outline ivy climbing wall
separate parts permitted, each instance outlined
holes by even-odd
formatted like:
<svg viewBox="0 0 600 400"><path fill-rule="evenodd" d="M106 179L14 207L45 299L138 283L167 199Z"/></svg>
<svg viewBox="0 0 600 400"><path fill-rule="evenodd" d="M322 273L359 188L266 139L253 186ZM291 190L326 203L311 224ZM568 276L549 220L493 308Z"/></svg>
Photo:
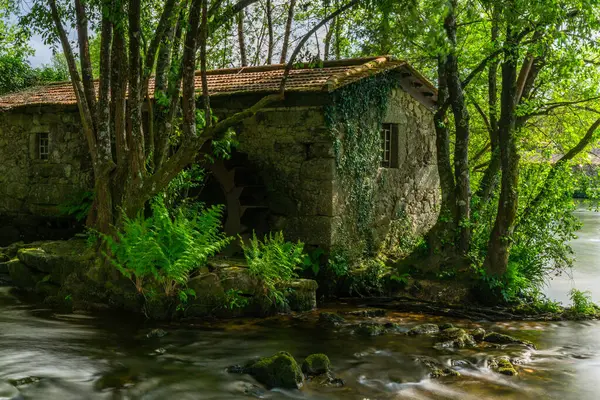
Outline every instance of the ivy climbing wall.
<svg viewBox="0 0 600 400"><path fill-rule="evenodd" d="M332 250L342 252L348 258L352 259L379 252L394 256L402 256L405 251L404 246L423 234L435 223L440 202L439 179L436 162L435 135L432 112L399 87L397 76L391 73L365 79L335 92L332 104L325 108L326 120L333 138L336 161L333 189L334 209L331 244ZM396 168L381 168L381 123L398 124L397 154L399 163Z"/></svg>

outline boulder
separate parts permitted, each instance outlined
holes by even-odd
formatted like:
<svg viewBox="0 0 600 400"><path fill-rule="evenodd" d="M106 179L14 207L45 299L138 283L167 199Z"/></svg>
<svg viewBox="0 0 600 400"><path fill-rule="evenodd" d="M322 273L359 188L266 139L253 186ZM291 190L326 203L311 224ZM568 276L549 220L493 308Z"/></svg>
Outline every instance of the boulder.
<svg viewBox="0 0 600 400"><path fill-rule="evenodd" d="M217 269L216 271L223 289L226 292L231 289L236 290L245 295L253 295L264 292L263 287L259 279L254 276L252 276L248 268L238 267L226 267Z"/></svg>
<svg viewBox="0 0 600 400"><path fill-rule="evenodd" d="M524 345L535 348L534 344L528 341L515 338L511 336L495 332L491 332L484 335L483 341L490 343L499 344L519 344Z"/></svg>
<svg viewBox="0 0 600 400"><path fill-rule="evenodd" d="M327 312L323 312L319 314L319 323L325 325L331 325L336 326L342 323L346 322L346 321L343 317L336 313Z"/></svg>
<svg viewBox="0 0 600 400"><path fill-rule="evenodd" d="M316 308L316 290L318 289L318 285L316 281L308 279L297 279L287 284L285 290L287 303L292 311L297 311L299 312L312 310Z"/></svg>
<svg viewBox="0 0 600 400"><path fill-rule="evenodd" d="M188 288L195 292L195 297L189 297L187 306L185 308L185 315L192 317L205 316L217 309L225 306L225 292L218 276L213 273L206 273L192 278L188 282Z"/></svg>
<svg viewBox="0 0 600 400"><path fill-rule="evenodd" d="M10 257L6 254L5 253L0 251L0 263L3 263L10 260Z"/></svg>
<svg viewBox="0 0 600 400"><path fill-rule="evenodd" d="M300 367L291 354L284 352L279 352L270 357L260 359L251 365L246 371L255 378L259 382L270 388L279 388L296 389L302 387L303 383L303 375Z"/></svg>
<svg viewBox="0 0 600 400"><path fill-rule="evenodd" d="M514 366L511 362L508 357L504 356L503 357L499 357L493 360L489 364L490 368L499 373L505 375L509 376L513 376L518 375L518 373Z"/></svg>
<svg viewBox="0 0 600 400"><path fill-rule="evenodd" d="M460 328L452 327L444 330L440 332L440 337L444 342L445 347L451 347L462 348L476 345L475 341L471 335L467 333L464 329Z"/></svg>
<svg viewBox="0 0 600 400"><path fill-rule="evenodd" d="M387 330L384 324L368 323L360 323L354 330L355 333L362 336L377 336L385 334Z"/></svg>
<svg viewBox="0 0 600 400"><path fill-rule="evenodd" d="M420 356L415 358L415 362L422 364L427 367L430 371L429 375L432 379L451 376L460 376L459 372L448 367L444 367L440 362L435 359L431 357L424 356Z"/></svg>
<svg viewBox="0 0 600 400"><path fill-rule="evenodd" d="M17 252L17 256L20 261L24 264L31 268L47 273L51 273L55 266L62 261L56 256L48 253L40 248L22 248Z"/></svg>
<svg viewBox="0 0 600 400"><path fill-rule="evenodd" d="M474 329L469 332L476 341L483 341L486 334L486 331L482 328L479 327Z"/></svg>
<svg viewBox="0 0 600 400"><path fill-rule="evenodd" d="M37 283L43 279L45 275L38 271L30 268L18 259L13 259L6 264L11 279L14 286L24 289L34 289Z"/></svg>
<svg viewBox="0 0 600 400"><path fill-rule="evenodd" d="M439 333L440 330L437 324L420 324L410 329L407 333L410 335L420 335L429 334L427 335L435 334Z"/></svg>
<svg viewBox="0 0 600 400"><path fill-rule="evenodd" d="M442 323L444 324L439 324L438 326L441 332L442 331L446 329L453 328L454 328L454 325L451 323Z"/></svg>
<svg viewBox="0 0 600 400"><path fill-rule="evenodd" d="M329 372L331 368L331 363L327 355L320 353L316 354L312 354L307 357L302 364L302 371L308 376L314 376L324 374Z"/></svg>

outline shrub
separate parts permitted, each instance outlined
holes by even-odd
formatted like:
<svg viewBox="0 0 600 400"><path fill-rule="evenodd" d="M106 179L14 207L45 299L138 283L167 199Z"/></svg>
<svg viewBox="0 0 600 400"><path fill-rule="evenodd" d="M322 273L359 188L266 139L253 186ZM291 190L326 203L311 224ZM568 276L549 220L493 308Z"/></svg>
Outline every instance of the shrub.
<svg viewBox="0 0 600 400"><path fill-rule="evenodd" d="M303 262L304 258L303 250L305 245L301 242L293 243L285 240L281 231L264 237L263 241L259 240L254 233L248 244L242 243L242 248L251 274L257 277L263 281L267 289L267 296L275 304L285 304L285 297L280 288L281 284L288 282L297 276L296 271Z"/></svg>
<svg viewBox="0 0 600 400"><path fill-rule="evenodd" d="M232 240L221 232L222 206L215 206L205 209L199 209L197 213L191 213L181 209L170 215L162 200L158 199L151 203L152 216L146 219L141 214L134 219L125 219L122 230L116 233L116 240L111 237L103 236L110 250L109 257L115 267L125 276L131 279L139 293L150 293L158 287L167 296L179 295L184 303L188 294L196 295L185 289L190 273L195 269L205 264L208 258L224 248Z"/></svg>
<svg viewBox="0 0 600 400"><path fill-rule="evenodd" d="M595 317L598 312L598 308L592 300L590 291L583 292L574 288L570 292L570 297L572 304L570 311L573 316L580 317Z"/></svg>

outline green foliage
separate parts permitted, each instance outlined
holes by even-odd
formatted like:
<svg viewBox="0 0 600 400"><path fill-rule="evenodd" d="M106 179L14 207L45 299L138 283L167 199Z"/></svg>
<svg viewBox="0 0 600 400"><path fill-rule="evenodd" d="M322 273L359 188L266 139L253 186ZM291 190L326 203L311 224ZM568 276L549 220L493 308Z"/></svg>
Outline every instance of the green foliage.
<svg viewBox="0 0 600 400"><path fill-rule="evenodd" d="M329 256L328 267L333 273L335 277L339 278L347 275L350 269L350 262L348 254L343 248L337 248L333 250Z"/></svg>
<svg viewBox="0 0 600 400"><path fill-rule="evenodd" d="M307 254L305 254L302 265L304 270L308 270L312 272L314 276L318 276L320 269L320 260L322 255L325 254L324 249L318 248Z"/></svg>
<svg viewBox="0 0 600 400"><path fill-rule="evenodd" d="M71 197L69 201L59 205L59 212L63 215L75 218L79 222L80 222L86 219L92 206L94 199L94 191L83 191Z"/></svg>
<svg viewBox="0 0 600 400"><path fill-rule="evenodd" d="M373 218L374 196L376 181L372 176L374 172L378 170L381 160L380 127L386 112L389 97L393 88L397 86L397 80L393 74L382 73L374 77L366 78L355 84L346 86L333 92L333 102L325 108L325 115L326 123L333 137L337 171L341 182L340 187L345 188L345 202L352 205L349 209L356 210L354 214L348 216L347 226L356 228L359 237L369 237L368 231ZM359 246L353 240L354 234L349 231L347 240L348 246ZM369 243L365 243L363 251L371 251Z"/></svg>
<svg viewBox="0 0 600 400"><path fill-rule="evenodd" d="M189 167L181 171L174 179L170 181L164 192L164 199L166 207L173 210L176 206L182 205L190 207L194 204L194 199L188 197L190 189L191 189L201 186L204 181L205 171L199 164L194 164Z"/></svg>
<svg viewBox="0 0 600 400"><path fill-rule="evenodd" d="M152 216L147 218L142 215L124 221L122 230L116 233L116 239L103 235L109 250L107 256L119 271L133 282L140 293L151 293L159 289L167 296L179 296L184 303L189 295L196 295L185 288L190 274L195 269L205 264L208 258L224 248L232 240L220 232L221 225L222 207L216 206L191 213L187 213L180 209L170 215L162 200L156 199L151 204Z"/></svg>
<svg viewBox="0 0 600 400"><path fill-rule="evenodd" d="M225 308L232 310L239 308L243 308L249 304L248 298L244 297L242 291L235 289L230 289L225 292Z"/></svg>
<svg viewBox="0 0 600 400"><path fill-rule="evenodd" d="M296 272L303 263L304 255L303 250L305 245L301 242L293 243L285 240L282 232L268 234L261 242L254 233L248 244L242 243L242 248L251 274L262 280L267 290L267 297L275 304L283 305L286 302L284 293L280 289L279 285L290 281L297 276Z"/></svg>
<svg viewBox="0 0 600 400"><path fill-rule="evenodd" d="M592 301L591 294L588 290L584 292L573 288L570 292L570 297L572 305L569 311L572 315L572 316L584 318L594 317L598 315L599 311L599 307Z"/></svg>

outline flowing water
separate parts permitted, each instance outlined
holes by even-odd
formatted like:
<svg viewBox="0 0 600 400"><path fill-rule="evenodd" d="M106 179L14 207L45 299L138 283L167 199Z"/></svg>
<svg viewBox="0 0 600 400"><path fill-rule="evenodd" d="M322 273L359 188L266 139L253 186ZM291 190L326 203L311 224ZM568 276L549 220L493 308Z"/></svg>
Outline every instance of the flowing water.
<svg viewBox="0 0 600 400"><path fill-rule="evenodd" d="M520 346L498 348L434 349L434 339L426 336L411 337L396 333L375 337L359 337L346 328L324 328L317 323L317 313L257 320L247 319L191 325L164 325L160 327L168 333L163 337L146 337L155 326L144 321L117 315L92 316L74 314L62 315L21 300L11 294L9 287L0 287L0 398L49 399L238 399L256 398L279 399L525 399L597 400L600 396L597 386L600 375L600 322L558 322L550 323L512 322L491 324L444 319L428 316L390 312L379 320L396 322L404 329L423 322L448 322L467 327L481 326L486 329L509 333L536 343L537 351ZM345 387L324 387L308 382L302 390L266 390L248 376L230 374L225 371L227 366L244 362L254 357L270 355L281 350L289 351L299 360L312 353L322 352L328 354L333 364L335 375L345 381ZM579 260L573 277L577 288L593 290L600 300L600 214L580 212L586 225L574 245ZM514 377L497 374L486 367L489 359L500 354L519 359L519 375ZM415 359L429 357L444 366L451 366L461 372L461 377L430 379L428 369ZM549 287L548 294L559 300L564 299L573 282L562 276ZM337 304L334 310L345 307Z"/></svg>

